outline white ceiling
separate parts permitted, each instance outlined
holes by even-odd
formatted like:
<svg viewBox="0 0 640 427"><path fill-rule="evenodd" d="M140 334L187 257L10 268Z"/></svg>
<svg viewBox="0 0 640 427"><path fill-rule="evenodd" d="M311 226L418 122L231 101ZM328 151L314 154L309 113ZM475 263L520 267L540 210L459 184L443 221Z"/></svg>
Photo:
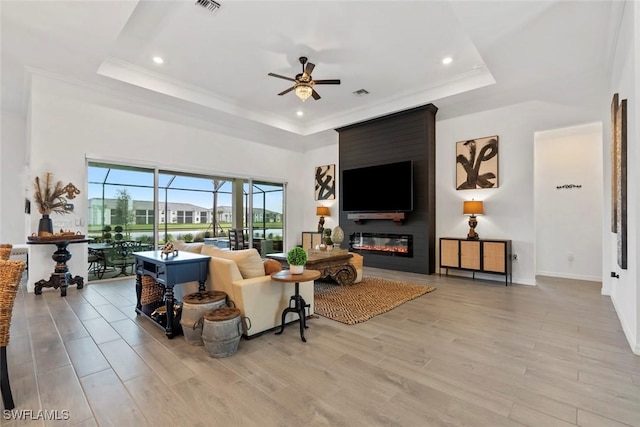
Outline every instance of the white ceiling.
<svg viewBox="0 0 640 427"><path fill-rule="evenodd" d="M166 1L2 1L2 109L23 113L29 73L34 72L117 91L164 105L235 129L236 135L299 142L301 134L310 140L334 128L432 102L439 108L438 119L534 100L579 105L599 100L603 94L622 1L265 1L221 0L221 7L213 13L190 0ZM301 102L292 91L282 97L276 95L291 86L291 82L267 76L269 72L293 77L302 71L298 58L305 55L315 66L314 79L341 79L341 85L315 86L322 99ZM352 92L365 88L371 94L357 97ZM158 66L151 60L157 54L166 61ZM448 66L440 62L447 55L454 59Z"/></svg>

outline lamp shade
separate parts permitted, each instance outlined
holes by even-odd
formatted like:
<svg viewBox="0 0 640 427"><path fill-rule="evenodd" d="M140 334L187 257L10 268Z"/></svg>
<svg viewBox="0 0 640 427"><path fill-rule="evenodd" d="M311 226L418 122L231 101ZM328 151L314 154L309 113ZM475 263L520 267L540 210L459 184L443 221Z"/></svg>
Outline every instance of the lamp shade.
<svg viewBox="0 0 640 427"><path fill-rule="evenodd" d="M316 215L319 216L329 216L330 214L329 208L325 206L318 206L316 209Z"/></svg>
<svg viewBox="0 0 640 427"><path fill-rule="evenodd" d="M483 201L477 201L471 200L473 201L464 201L463 204L463 214L466 215L480 215L484 214L483 205Z"/></svg>

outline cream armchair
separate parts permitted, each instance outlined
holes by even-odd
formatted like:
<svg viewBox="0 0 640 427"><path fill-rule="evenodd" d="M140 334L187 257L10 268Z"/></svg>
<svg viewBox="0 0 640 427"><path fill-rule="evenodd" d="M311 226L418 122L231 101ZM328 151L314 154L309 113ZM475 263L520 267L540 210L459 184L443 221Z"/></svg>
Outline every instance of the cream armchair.
<svg viewBox="0 0 640 427"><path fill-rule="evenodd" d="M225 292L241 312L243 317L247 317L245 333L246 337L250 337L270 329L280 326L282 313L289 305L289 300L295 291L295 283L283 283L272 281L269 275L258 276L244 279L236 261L211 255L208 284L208 288ZM310 307L307 315L314 313L314 290L313 281L299 283L299 292ZM286 323L297 319L296 315L289 313L286 318ZM201 254L210 255L205 248ZM256 249L248 249L247 251L253 251L257 254ZM242 251L231 251L237 253Z"/></svg>

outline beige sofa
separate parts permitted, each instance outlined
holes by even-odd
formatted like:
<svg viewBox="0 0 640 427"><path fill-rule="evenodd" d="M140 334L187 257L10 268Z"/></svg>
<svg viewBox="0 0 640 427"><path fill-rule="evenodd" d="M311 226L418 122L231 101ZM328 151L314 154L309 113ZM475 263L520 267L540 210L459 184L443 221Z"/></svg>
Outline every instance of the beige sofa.
<svg viewBox="0 0 640 427"><path fill-rule="evenodd" d="M251 249L232 251L221 249L214 246L201 243L184 243L179 241L174 243L174 248L178 250L184 250L210 256L209 273L206 285L207 289L218 290L226 293L230 299L241 312L245 329L245 337L250 337L281 325L282 311L289 306L289 300L295 291L295 283L284 283L272 281L265 271L265 263L256 249ZM299 283L299 290L306 303L310 305L307 315L314 314L314 291L313 280ZM181 284L183 294L197 291L197 283ZM289 313L286 318L286 322L297 320L298 316L293 313Z"/></svg>

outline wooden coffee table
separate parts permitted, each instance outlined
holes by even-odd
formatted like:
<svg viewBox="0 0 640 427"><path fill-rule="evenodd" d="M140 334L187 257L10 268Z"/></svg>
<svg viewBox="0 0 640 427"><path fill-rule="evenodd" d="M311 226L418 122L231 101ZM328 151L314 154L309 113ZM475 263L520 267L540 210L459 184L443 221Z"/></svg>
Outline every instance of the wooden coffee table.
<svg viewBox="0 0 640 427"><path fill-rule="evenodd" d="M340 285L353 285L357 275L356 269L349 261L353 255L345 251L317 251L308 252L308 259L305 265L306 269L316 270L320 272L320 278L330 278ZM287 253L272 253L265 256L280 262L284 268L288 268Z"/></svg>

